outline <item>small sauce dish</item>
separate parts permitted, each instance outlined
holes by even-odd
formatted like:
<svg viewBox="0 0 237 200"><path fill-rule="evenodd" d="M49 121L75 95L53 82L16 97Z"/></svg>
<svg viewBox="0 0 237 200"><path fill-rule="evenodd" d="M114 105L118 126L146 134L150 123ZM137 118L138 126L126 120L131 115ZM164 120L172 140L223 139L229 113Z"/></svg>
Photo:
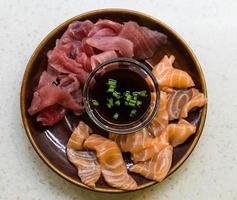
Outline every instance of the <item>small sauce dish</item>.
<svg viewBox="0 0 237 200"><path fill-rule="evenodd" d="M128 58L117 58L105 62L96 67L90 74L83 88L83 98L85 109L91 120L97 125L106 131L121 134L129 134L138 131L148 125L156 114L159 106L159 99L160 93L157 81L149 68L144 64L136 60ZM109 81L116 82L116 88L112 85L108 85ZM92 103L96 101L96 105Z"/></svg>

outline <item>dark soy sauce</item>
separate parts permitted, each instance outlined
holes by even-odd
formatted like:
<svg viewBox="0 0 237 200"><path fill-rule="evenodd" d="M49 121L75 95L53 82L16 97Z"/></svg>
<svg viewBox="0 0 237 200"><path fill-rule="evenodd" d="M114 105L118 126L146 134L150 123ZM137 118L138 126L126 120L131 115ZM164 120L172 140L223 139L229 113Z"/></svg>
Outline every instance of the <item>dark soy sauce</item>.
<svg viewBox="0 0 237 200"><path fill-rule="evenodd" d="M147 110L150 104L150 92L149 87L146 82L144 77L135 72L128 69L120 68L113 70L109 71L98 77L96 77L96 82L93 88L91 98L96 100L100 103L98 107L93 107L98 114L105 119L113 123L120 124L126 124L131 123L141 118ZM107 98L110 98L112 95L107 92L108 84L107 86L108 79L113 79L117 80L117 84L116 91L122 94L126 91L134 92L137 91L143 91L143 90L147 91L147 97L139 97L139 100L142 101L142 106L133 108L124 105L125 100L122 98L120 100L121 103L119 107L115 106L109 109L106 104L107 102ZM137 109L137 114L133 117L129 116L132 109ZM113 119L113 115L118 112L119 116L117 120Z"/></svg>

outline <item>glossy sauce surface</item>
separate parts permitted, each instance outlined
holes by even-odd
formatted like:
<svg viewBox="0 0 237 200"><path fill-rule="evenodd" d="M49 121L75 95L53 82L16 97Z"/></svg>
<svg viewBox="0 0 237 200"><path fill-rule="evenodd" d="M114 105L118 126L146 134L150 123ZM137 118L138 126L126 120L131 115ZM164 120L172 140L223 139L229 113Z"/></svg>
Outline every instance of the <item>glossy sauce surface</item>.
<svg viewBox="0 0 237 200"><path fill-rule="evenodd" d="M106 120L118 124L128 124L133 122L139 119L144 115L148 108L150 104L150 96L149 87L147 83L143 77L138 73L128 69L122 68L121 69L117 69L109 71L98 77L96 77L96 82L93 88L92 93L92 99L99 101L99 106L94 107L96 113ZM134 107L126 106L125 103L125 99L123 95L125 91L135 92L146 91L147 97L138 97L138 100L142 102L142 105ZM107 99L112 98L115 103L116 98L113 97L112 94L107 92L108 87L107 83L109 79L113 79L117 81L117 85L115 90L121 94L120 102L120 106L115 105L111 108L107 108ZM130 112L134 109L138 111L135 116L131 117ZM114 119L113 116L116 113L120 114L117 119Z"/></svg>

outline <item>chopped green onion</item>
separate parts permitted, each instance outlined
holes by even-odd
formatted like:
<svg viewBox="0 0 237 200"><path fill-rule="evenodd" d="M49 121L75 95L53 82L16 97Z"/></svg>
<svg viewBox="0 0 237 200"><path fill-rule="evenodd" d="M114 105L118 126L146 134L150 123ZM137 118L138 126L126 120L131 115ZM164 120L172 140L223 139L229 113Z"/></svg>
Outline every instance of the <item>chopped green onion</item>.
<svg viewBox="0 0 237 200"><path fill-rule="evenodd" d="M109 88L111 88L115 89L116 87L116 85L109 85Z"/></svg>
<svg viewBox="0 0 237 200"><path fill-rule="evenodd" d="M112 104L108 103L106 104L109 109L113 108L112 107Z"/></svg>
<svg viewBox="0 0 237 200"><path fill-rule="evenodd" d="M93 106L99 106L99 102L98 101L93 99L92 102Z"/></svg>
<svg viewBox="0 0 237 200"><path fill-rule="evenodd" d="M114 92L114 88L108 88L107 92L109 93L113 93Z"/></svg>
<svg viewBox="0 0 237 200"><path fill-rule="evenodd" d="M114 119L117 120L119 116L118 112L117 114L116 112L113 116Z"/></svg>
<svg viewBox="0 0 237 200"><path fill-rule="evenodd" d="M130 95L130 91L125 91L123 95L126 97L128 95Z"/></svg>
<svg viewBox="0 0 237 200"><path fill-rule="evenodd" d="M108 82L107 85L109 86L116 87L116 83L114 82Z"/></svg>
<svg viewBox="0 0 237 200"><path fill-rule="evenodd" d="M147 96L147 92L144 90L142 91L140 91L139 95L142 97L146 97Z"/></svg>
<svg viewBox="0 0 237 200"><path fill-rule="evenodd" d="M107 98L107 101L111 104L113 104L113 98Z"/></svg>
<svg viewBox="0 0 237 200"><path fill-rule="evenodd" d="M135 107L135 104L130 102L127 104L132 107Z"/></svg>
<svg viewBox="0 0 237 200"><path fill-rule="evenodd" d="M133 109L132 111L131 109L130 116L130 117L134 117L136 115L137 111L138 110Z"/></svg>
<svg viewBox="0 0 237 200"><path fill-rule="evenodd" d="M137 96L133 96L133 100L137 101L135 100L137 100Z"/></svg>
<svg viewBox="0 0 237 200"><path fill-rule="evenodd" d="M114 99L110 98L108 99L107 100L107 104L106 104L108 108L112 108L113 106L113 100Z"/></svg>
<svg viewBox="0 0 237 200"><path fill-rule="evenodd" d="M129 103L136 104L137 101L131 99L129 102Z"/></svg>
<svg viewBox="0 0 237 200"><path fill-rule="evenodd" d="M114 106L120 106L123 102L123 105L135 108L136 107L140 107L142 104L142 100L141 102L140 97L147 97L147 90L137 91L132 92L128 90L126 91L121 95L120 92L116 91L117 84L117 80L113 79L108 79L107 84L106 82L107 86L108 84L107 93L110 93L110 98L107 98L107 102L106 104L109 109L110 109ZM130 113L130 116L133 117L137 114L137 110L136 109L132 109ZM99 106L99 102L93 99L91 103L95 106ZM118 119L119 115L118 113L115 113L113 116L114 119ZM123 98L121 101L120 98Z"/></svg>
<svg viewBox="0 0 237 200"><path fill-rule="evenodd" d="M115 91L111 94L117 99L120 99L120 93Z"/></svg>
<svg viewBox="0 0 237 200"><path fill-rule="evenodd" d="M139 94L139 92L134 92L131 94L135 97L137 97Z"/></svg>
<svg viewBox="0 0 237 200"><path fill-rule="evenodd" d="M109 79L107 83L109 85L114 85L114 87L117 83L117 81L113 79Z"/></svg>
<svg viewBox="0 0 237 200"><path fill-rule="evenodd" d="M115 105L118 106L120 106L120 100L116 100L118 101L115 101Z"/></svg>
<svg viewBox="0 0 237 200"><path fill-rule="evenodd" d="M137 101L136 104L139 108L140 105L142 105L142 101Z"/></svg>
<svg viewBox="0 0 237 200"><path fill-rule="evenodd" d="M133 97L131 95L127 95L126 98L127 101L131 101L129 100Z"/></svg>

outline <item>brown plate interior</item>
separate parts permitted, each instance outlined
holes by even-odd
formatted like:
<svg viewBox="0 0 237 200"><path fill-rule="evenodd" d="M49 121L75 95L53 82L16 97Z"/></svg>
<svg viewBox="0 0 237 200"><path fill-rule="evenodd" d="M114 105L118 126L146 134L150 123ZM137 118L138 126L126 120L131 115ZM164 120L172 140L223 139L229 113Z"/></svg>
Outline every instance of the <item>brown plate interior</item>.
<svg viewBox="0 0 237 200"><path fill-rule="evenodd" d="M83 187L88 188L88 187L81 183L77 175L77 171L67 159L65 152L66 145L71 134L70 126L75 127L81 119L82 120L91 125L96 133L103 134L103 131L93 125L86 114L85 114L80 117L76 117L69 113L67 115L67 120L63 120L53 127L44 127L37 123L34 117L28 116L27 109L30 105L34 89L38 82L41 72L46 69L47 63L46 53L55 46L56 39L60 37L70 23L76 20L84 20L88 19L95 22L99 19L104 18L120 22L125 22L131 20L138 22L139 24L164 33L168 36L168 44L160 49L152 59L148 60L153 64L157 63L165 54L172 54L176 57L175 66L188 72L192 77L198 89L206 95L206 87L204 77L198 62L190 49L184 42L175 32L158 20L146 15L134 11L118 9L107 9L94 11L77 16L65 22L50 33L41 43L37 48L31 58L27 66L22 84L21 99L21 109L23 122L28 136L35 149L42 159L55 171L60 175L71 182ZM170 174L176 170L185 160L190 154L194 148L201 134L205 120L207 107L205 106L204 108L195 110L194 112L190 113L187 119L189 121L197 126L197 133L193 135L183 144L174 149L172 168L169 173ZM119 190L109 187L101 177L94 190L105 192L124 192ZM144 188L156 183L136 174L132 173L131 174L137 182L139 186L138 189ZM128 166L132 164L128 154L124 154L124 158Z"/></svg>

